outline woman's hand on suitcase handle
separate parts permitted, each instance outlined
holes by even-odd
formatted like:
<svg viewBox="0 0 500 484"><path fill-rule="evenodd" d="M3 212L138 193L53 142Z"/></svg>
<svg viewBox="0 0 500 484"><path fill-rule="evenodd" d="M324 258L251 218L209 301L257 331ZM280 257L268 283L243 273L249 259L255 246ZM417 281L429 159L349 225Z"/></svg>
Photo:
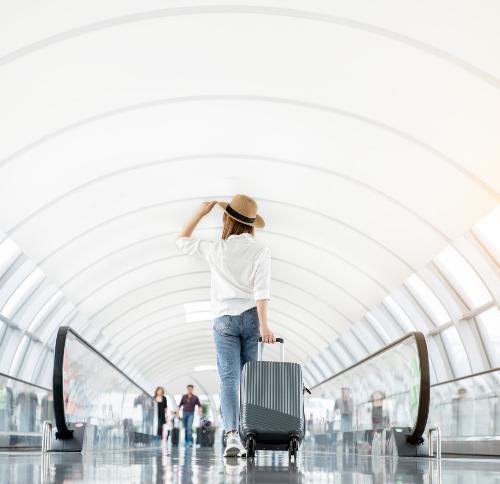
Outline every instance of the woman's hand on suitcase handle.
<svg viewBox="0 0 500 484"><path fill-rule="evenodd" d="M274 334L267 325L262 325L261 323L260 328L260 333L262 338L262 342L265 343L269 343L274 344L276 341L276 337Z"/></svg>

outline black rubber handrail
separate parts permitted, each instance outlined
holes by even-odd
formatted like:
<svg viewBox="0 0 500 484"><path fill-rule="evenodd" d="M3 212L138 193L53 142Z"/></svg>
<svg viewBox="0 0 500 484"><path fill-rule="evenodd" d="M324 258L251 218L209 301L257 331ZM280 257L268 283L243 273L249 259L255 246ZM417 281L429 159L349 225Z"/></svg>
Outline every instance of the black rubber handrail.
<svg viewBox="0 0 500 484"><path fill-rule="evenodd" d="M430 401L430 385L429 362L427 346L423 333L419 332L411 332L358 362L315 385L310 389L313 390L349 371L364 364L383 353L398 345L409 338L415 338L420 369L420 391L416 422L407 438L408 443L415 445L423 443L423 436L427 423Z"/></svg>
<svg viewBox="0 0 500 484"><path fill-rule="evenodd" d="M475 373L452 379L436 383L435 383L430 387L433 388L439 386L457 382L459 381L481 376L486 375L491 373L500 372L500 367L495 367L497 368L494 368Z"/></svg>
<svg viewBox="0 0 500 484"><path fill-rule="evenodd" d="M58 330L56 339L54 359L53 378L53 393L54 417L57 429L56 438L63 440L72 438L74 432L68 428L65 416L63 371L64 353L67 335L70 333L74 336L85 346L112 367L129 381L144 394L149 395L149 393L140 386L125 373L71 328L67 326L61 326Z"/></svg>
<svg viewBox="0 0 500 484"><path fill-rule="evenodd" d="M32 386L51 393L53 391L52 390L46 387L26 381L16 377L0 372L0 377L4 377L15 381L29 386Z"/></svg>

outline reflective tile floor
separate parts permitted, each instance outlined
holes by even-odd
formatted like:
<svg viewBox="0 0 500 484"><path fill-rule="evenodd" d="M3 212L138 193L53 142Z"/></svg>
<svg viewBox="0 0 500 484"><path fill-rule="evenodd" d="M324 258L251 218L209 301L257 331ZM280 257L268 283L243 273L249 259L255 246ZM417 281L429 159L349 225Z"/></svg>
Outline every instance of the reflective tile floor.
<svg viewBox="0 0 500 484"><path fill-rule="evenodd" d="M172 483L289 483L348 483L352 484L379 483L448 483L479 484L500 483L500 459L443 459L440 469L436 461L424 458L407 458L352 456L338 457L334 454L304 448L296 465L289 465L287 454L279 452L259 452L254 463L236 459L224 461L219 450L201 449L185 449L163 451L159 449L97 452L85 454L43 454L32 452L0 452L0 482L12 484L25 483Z"/></svg>

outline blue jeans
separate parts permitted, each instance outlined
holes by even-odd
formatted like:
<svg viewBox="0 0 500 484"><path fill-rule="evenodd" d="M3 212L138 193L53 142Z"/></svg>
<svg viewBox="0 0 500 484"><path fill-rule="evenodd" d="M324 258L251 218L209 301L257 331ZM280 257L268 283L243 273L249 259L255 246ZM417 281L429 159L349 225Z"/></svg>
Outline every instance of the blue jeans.
<svg viewBox="0 0 500 484"><path fill-rule="evenodd" d="M185 444L193 444L192 429L193 422L194 416L194 412L189 412L183 411L183 417L182 417L185 434Z"/></svg>
<svg viewBox="0 0 500 484"><path fill-rule="evenodd" d="M257 360L258 344L258 339L260 335L257 308L253 307L239 315L233 316L225 315L214 319L214 336L217 355L217 364L220 381L220 392L221 406L224 428L226 432L238 429L239 417L239 392L240 374L243 367L248 361L253 361Z"/></svg>
<svg viewBox="0 0 500 484"><path fill-rule="evenodd" d="M352 419L353 421L352 415L341 415L341 432L352 432Z"/></svg>

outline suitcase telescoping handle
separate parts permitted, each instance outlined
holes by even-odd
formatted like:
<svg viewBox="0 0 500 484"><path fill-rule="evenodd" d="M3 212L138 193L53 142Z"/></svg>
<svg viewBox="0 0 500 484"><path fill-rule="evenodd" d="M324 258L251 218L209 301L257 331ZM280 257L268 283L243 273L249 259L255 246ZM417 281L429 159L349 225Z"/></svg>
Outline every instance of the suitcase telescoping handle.
<svg viewBox="0 0 500 484"><path fill-rule="evenodd" d="M262 361L262 356L263 348L265 343L262 342L262 337L258 337L258 361ZM285 361L284 348L284 339L282 338L276 338L276 343L281 343L281 361L283 362Z"/></svg>

